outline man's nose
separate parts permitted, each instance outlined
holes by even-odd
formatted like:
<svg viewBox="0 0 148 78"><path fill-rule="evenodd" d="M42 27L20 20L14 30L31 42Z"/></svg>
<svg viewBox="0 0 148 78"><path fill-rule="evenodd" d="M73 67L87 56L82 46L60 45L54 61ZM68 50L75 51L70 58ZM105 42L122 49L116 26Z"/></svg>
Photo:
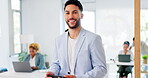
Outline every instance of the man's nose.
<svg viewBox="0 0 148 78"><path fill-rule="evenodd" d="M69 18L73 18L74 17L72 13L70 13L69 16Z"/></svg>

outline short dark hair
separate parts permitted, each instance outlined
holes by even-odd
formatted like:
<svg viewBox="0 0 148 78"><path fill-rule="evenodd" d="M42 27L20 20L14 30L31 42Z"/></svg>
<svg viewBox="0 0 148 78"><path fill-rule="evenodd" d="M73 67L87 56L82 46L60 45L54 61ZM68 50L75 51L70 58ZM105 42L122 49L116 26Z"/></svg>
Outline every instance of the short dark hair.
<svg viewBox="0 0 148 78"><path fill-rule="evenodd" d="M130 45L129 41L126 41L122 44L127 44L129 46Z"/></svg>
<svg viewBox="0 0 148 78"><path fill-rule="evenodd" d="M79 2L81 1L75 0L68 0L65 4L64 9L65 11L66 6L72 4L78 6L81 12L83 11L83 7L81 3Z"/></svg>
<svg viewBox="0 0 148 78"><path fill-rule="evenodd" d="M135 37L133 37L133 42L135 39Z"/></svg>

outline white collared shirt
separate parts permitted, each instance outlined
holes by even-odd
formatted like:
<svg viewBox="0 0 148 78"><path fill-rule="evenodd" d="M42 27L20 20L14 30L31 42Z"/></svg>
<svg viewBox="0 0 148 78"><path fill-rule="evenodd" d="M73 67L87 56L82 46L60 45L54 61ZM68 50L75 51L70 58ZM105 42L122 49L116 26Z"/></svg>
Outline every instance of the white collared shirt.
<svg viewBox="0 0 148 78"><path fill-rule="evenodd" d="M32 58L30 55L30 59L29 63L30 61L30 66L33 67L37 66L35 65L35 61L36 55Z"/></svg>
<svg viewBox="0 0 148 78"><path fill-rule="evenodd" d="M70 72L71 75L74 75L74 56L75 52L74 54L75 50L75 46L77 41L77 39L71 39L69 36L68 41L68 56L69 60Z"/></svg>

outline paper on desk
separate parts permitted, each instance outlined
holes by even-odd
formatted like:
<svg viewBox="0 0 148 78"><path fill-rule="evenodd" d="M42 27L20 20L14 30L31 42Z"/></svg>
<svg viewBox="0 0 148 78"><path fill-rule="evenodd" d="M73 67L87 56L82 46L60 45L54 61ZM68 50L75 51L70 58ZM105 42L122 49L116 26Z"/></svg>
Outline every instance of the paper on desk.
<svg viewBox="0 0 148 78"><path fill-rule="evenodd" d="M49 70L37 70L41 73L45 73L49 72Z"/></svg>

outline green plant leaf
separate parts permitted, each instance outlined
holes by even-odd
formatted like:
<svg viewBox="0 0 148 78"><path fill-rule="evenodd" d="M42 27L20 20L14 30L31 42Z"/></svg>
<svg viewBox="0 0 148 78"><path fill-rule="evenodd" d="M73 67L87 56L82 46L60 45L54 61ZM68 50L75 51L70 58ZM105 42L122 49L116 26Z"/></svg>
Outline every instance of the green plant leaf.
<svg viewBox="0 0 148 78"><path fill-rule="evenodd" d="M22 62L27 54L27 52L23 51L21 51L18 55L18 59L21 63Z"/></svg>
<svg viewBox="0 0 148 78"><path fill-rule="evenodd" d="M144 59L148 59L148 55L143 55L142 58Z"/></svg>

